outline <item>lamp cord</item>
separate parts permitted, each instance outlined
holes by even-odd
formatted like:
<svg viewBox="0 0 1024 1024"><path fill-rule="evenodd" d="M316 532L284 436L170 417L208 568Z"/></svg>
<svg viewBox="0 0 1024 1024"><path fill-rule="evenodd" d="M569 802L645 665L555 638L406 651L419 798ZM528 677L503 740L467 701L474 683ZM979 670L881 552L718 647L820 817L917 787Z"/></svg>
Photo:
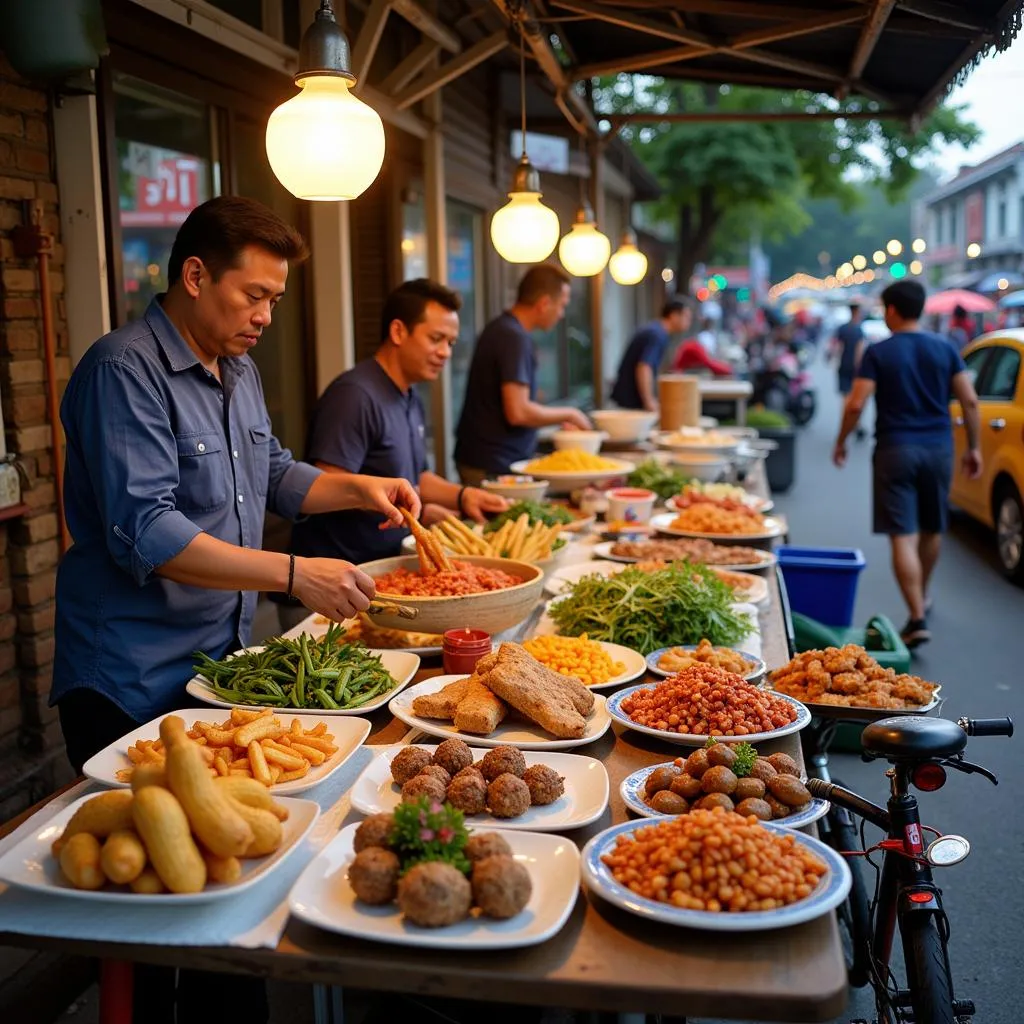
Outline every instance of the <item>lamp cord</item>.
<svg viewBox="0 0 1024 1024"><path fill-rule="evenodd" d="M519 31L520 43L520 82L521 116L521 132L522 154L524 160L527 156L526 131L526 94L525 71L525 36L523 28L522 12L520 9L517 13L517 27Z"/></svg>

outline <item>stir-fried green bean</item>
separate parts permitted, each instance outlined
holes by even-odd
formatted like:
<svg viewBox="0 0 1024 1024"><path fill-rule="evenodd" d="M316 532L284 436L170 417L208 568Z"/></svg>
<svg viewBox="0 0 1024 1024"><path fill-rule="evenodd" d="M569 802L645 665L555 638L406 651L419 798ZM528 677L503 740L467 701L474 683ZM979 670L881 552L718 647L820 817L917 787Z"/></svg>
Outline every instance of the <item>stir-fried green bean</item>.
<svg viewBox="0 0 1024 1024"><path fill-rule="evenodd" d="M393 689L398 683L383 666L378 656L372 655L362 645L341 643L342 628L333 622L320 641L304 633L296 639L270 638L261 651L248 651L216 661L202 652L195 652L195 672L204 679L219 698L231 703L287 708L350 710L362 707Z"/></svg>

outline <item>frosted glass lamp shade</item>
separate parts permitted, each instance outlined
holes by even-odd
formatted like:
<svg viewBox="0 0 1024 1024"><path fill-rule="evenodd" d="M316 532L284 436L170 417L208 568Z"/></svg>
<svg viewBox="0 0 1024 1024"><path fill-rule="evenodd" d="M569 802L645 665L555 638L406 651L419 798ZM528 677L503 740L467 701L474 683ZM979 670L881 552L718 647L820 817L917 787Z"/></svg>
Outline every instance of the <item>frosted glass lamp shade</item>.
<svg viewBox="0 0 1024 1024"><path fill-rule="evenodd" d="M362 194L379 175L385 152L385 138L382 120L378 113L351 93L352 81L332 75L316 75L298 81L300 92L275 109L269 118L266 136L267 156L273 172L284 187L299 199L316 201L352 200Z"/></svg>
<svg viewBox="0 0 1024 1024"><path fill-rule="evenodd" d="M590 277L599 274L608 263L611 250L610 241L606 235L599 231L593 223L576 223L559 243L559 258L566 270L575 277Z"/></svg>
<svg viewBox="0 0 1024 1024"><path fill-rule="evenodd" d="M637 247L634 241L628 241L624 239L618 250L609 259L609 271L613 279L620 285L635 285L643 279L647 271L648 262L646 257Z"/></svg>
<svg viewBox="0 0 1024 1024"><path fill-rule="evenodd" d="M541 202L541 192L512 191L508 194L509 202L495 213L491 221L490 232L492 243L499 254L507 261L513 263L536 263L544 261L554 249L559 239L560 227L557 214Z"/></svg>

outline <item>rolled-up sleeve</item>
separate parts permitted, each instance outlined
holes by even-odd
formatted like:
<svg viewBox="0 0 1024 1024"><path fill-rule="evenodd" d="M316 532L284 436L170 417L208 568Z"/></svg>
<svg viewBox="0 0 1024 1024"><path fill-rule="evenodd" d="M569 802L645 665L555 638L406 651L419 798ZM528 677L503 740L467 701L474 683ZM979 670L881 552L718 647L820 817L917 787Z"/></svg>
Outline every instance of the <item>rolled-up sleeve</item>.
<svg viewBox="0 0 1024 1024"><path fill-rule="evenodd" d="M81 446L109 552L116 564L143 586L155 570L178 554L203 530L176 508L175 491L179 483L177 444L167 412L158 395L134 370L116 361L99 362L85 380L81 381L65 424L70 443Z"/></svg>
<svg viewBox="0 0 1024 1024"><path fill-rule="evenodd" d="M290 450L282 447L276 437L270 436L270 469L267 502L267 508L278 515L293 521L301 516L301 507L314 481L321 475L322 471L307 463L299 462L294 459Z"/></svg>

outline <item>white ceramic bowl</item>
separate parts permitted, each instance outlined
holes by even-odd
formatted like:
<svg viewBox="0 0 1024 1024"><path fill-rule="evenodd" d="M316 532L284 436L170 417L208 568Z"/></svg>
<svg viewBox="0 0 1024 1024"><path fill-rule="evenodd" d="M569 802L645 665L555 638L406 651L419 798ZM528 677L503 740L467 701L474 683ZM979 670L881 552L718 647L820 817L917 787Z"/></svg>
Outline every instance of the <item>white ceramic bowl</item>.
<svg viewBox="0 0 1024 1024"><path fill-rule="evenodd" d="M548 481L531 478L516 481L511 479L504 482L500 479L496 480L486 480L482 482L482 488L490 492L506 498L512 502L529 501L542 502L548 490Z"/></svg>
<svg viewBox="0 0 1024 1024"><path fill-rule="evenodd" d="M670 464L690 476L705 482L717 482L729 467L729 460L719 455L708 453L690 453L674 452L669 460Z"/></svg>
<svg viewBox="0 0 1024 1024"><path fill-rule="evenodd" d="M595 410L589 414L596 427L608 435L608 439L617 442L633 442L645 439L659 419L659 413L639 410Z"/></svg>
<svg viewBox="0 0 1024 1024"><path fill-rule="evenodd" d="M577 449L583 450L592 454L598 454L602 444L609 436L603 431L563 430L557 430L552 435L552 442L556 450Z"/></svg>

